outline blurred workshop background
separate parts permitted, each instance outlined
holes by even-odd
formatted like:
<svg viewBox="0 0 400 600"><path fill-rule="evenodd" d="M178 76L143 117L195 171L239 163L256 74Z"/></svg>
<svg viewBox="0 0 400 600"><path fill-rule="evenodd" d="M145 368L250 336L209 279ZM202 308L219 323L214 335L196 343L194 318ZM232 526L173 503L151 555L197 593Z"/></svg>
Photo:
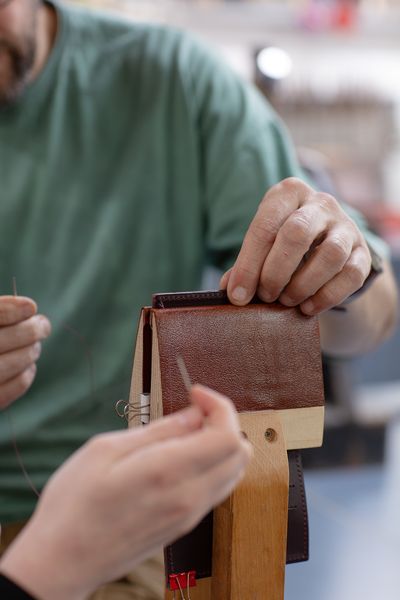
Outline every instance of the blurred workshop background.
<svg viewBox="0 0 400 600"><path fill-rule="evenodd" d="M372 226L388 243L392 252L394 268L400 281L400 0L224 0L80 0L84 4L122 13L127 19L160 22L190 30L215 48L244 78L254 81L287 123L304 166L315 176L321 185L364 213ZM311 530L311 560L307 563L287 567L286 600L399 600L400 582L400 334L399 330L394 337L375 353L350 362L330 361L325 364L327 403L325 444L322 449L304 452Z"/></svg>

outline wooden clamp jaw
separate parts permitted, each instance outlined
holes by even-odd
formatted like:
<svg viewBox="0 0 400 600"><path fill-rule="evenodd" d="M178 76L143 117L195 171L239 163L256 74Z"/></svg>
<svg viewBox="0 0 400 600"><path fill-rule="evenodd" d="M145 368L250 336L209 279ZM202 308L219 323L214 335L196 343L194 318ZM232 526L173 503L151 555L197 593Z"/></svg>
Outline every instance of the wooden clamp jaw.
<svg viewBox="0 0 400 600"><path fill-rule="evenodd" d="M228 500L214 511L214 540L213 557L214 563L211 599L248 600L283 600L286 553L288 498L288 467L287 452L280 417L273 411L265 411L261 413L241 413L240 418L242 429L253 447L254 455L243 480Z"/></svg>
<svg viewBox="0 0 400 600"><path fill-rule="evenodd" d="M240 413L240 419L242 430L252 445L254 454L243 480L228 499L214 510L213 575L211 579L199 580L196 586L190 590L190 600L283 600L286 554L288 498L288 465L286 444L280 417L275 411L264 411L255 413ZM173 592L166 591L166 600L172 600Z"/></svg>

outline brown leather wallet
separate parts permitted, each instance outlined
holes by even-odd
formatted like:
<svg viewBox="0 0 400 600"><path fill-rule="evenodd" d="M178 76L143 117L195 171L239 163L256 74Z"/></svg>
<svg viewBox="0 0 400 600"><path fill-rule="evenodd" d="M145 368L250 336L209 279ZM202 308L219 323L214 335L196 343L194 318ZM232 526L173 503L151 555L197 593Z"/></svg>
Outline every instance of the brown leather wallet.
<svg viewBox="0 0 400 600"><path fill-rule="evenodd" d="M318 325L317 318L304 316L297 308L286 308L278 304L264 304L256 298L247 307L237 307L230 304L224 291L154 295L152 308L144 309L138 334L135 358L137 374L130 401L137 406L139 394L151 394L150 413L153 419L185 407L188 402L186 389L180 375L176 359L179 354L183 357L192 381L205 384L232 398L239 412L272 409L278 410L283 418L296 416L304 409L311 415L313 437L308 432L304 439L295 440L289 424L286 430L292 445L288 444L289 478L289 497L287 563L308 560L308 520L301 460L298 448L319 445L322 441L323 387ZM167 575L195 570L197 578L211 576L212 536L212 512L193 531L165 549L165 562ZM138 388L137 379L142 380Z"/></svg>

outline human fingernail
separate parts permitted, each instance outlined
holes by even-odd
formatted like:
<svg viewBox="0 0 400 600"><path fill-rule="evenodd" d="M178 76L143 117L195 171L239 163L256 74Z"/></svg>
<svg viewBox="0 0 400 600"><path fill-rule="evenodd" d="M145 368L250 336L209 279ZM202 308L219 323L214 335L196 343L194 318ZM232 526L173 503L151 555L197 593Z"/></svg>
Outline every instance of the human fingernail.
<svg viewBox="0 0 400 600"><path fill-rule="evenodd" d="M31 302L25 302L21 305L21 309L23 314L23 318L28 318L34 315L36 311L36 306Z"/></svg>
<svg viewBox="0 0 400 600"><path fill-rule="evenodd" d="M314 312L315 308L315 306L313 302L309 300L300 305L303 313L311 314Z"/></svg>
<svg viewBox="0 0 400 600"><path fill-rule="evenodd" d="M248 294L247 290L243 287L241 286L237 286L239 287L234 288L231 294L231 295L233 299L234 300L238 302L243 302L247 300Z"/></svg>
<svg viewBox="0 0 400 600"><path fill-rule="evenodd" d="M43 335L47 336L46 337L50 334L51 330L51 325L47 318L42 316L38 318L40 319L40 324Z"/></svg>

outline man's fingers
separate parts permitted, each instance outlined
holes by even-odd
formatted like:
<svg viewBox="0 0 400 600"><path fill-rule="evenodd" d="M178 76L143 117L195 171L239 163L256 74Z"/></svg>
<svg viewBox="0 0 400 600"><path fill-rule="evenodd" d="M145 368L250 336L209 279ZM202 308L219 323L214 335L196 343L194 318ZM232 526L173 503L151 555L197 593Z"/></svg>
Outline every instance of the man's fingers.
<svg viewBox="0 0 400 600"><path fill-rule="evenodd" d="M4 409L15 400L25 394L31 385L36 375L36 365L33 364L17 376L10 380L0 386L0 408Z"/></svg>
<svg viewBox="0 0 400 600"><path fill-rule="evenodd" d="M263 265L275 241L277 235L282 225L292 213L302 205L313 191L309 186L297 179L289 178L274 186L266 195L261 203L253 220L250 225L243 242L241 249L231 273L228 285L228 297L234 304L241 305L247 304L255 294L258 284Z"/></svg>
<svg viewBox="0 0 400 600"><path fill-rule="evenodd" d="M37 305L32 299L20 296L0 296L0 327L12 325L29 318L36 314L37 310Z"/></svg>
<svg viewBox="0 0 400 600"><path fill-rule="evenodd" d="M41 352L41 345L39 341L34 344L2 355L0 355L0 384L3 384L24 371L38 360Z"/></svg>
<svg viewBox="0 0 400 600"><path fill-rule="evenodd" d="M304 303L315 296L316 307L311 304L303 307L304 311L314 314L332 306L332 298L339 298L341 302L348 294L355 291L353 281L359 279L359 266L353 265L351 257L352 249L365 245L361 233L332 196L315 191L303 182L294 178L290 178L272 187L265 196L247 232L237 259L231 271L225 274L221 281L221 287L227 286L228 298L236 305L246 305L256 292L263 301L272 302L279 298L284 305L293 306ZM341 285L337 291L331 290L330 282L333 278ZM343 274L339 279L335 279L343 268Z"/></svg>
<svg viewBox="0 0 400 600"><path fill-rule="evenodd" d="M354 241L354 235L349 234L346 230L342 231L340 229L331 231L326 238L310 255L305 262L297 272L295 272L289 284L284 290L279 299L281 303L287 306L296 306L315 294L321 287L327 283L341 271L350 257Z"/></svg>
<svg viewBox="0 0 400 600"><path fill-rule="evenodd" d="M294 211L281 226L274 243L263 266L257 291L261 299L267 302L275 302L288 283L315 241L323 235L327 228L328 222L328 215L321 212L318 205L310 203Z"/></svg>
<svg viewBox="0 0 400 600"><path fill-rule="evenodd" d="M19 348L29 346L48 337L51 331L51 326L49 321L45 316L39 315L35 315L16 324L0 328L0 354L3 354Z"/></svg>
<svg viewBox="0 0 400 600"><path fill-rule="evenodd" d="M304 314L311 315L319 314L335 306L339 305L354 292L361 288L370 271L370 264L371 262L368 250L362 246L354 250L342 271L321 288L310 298L299 306Z"/></svg>

